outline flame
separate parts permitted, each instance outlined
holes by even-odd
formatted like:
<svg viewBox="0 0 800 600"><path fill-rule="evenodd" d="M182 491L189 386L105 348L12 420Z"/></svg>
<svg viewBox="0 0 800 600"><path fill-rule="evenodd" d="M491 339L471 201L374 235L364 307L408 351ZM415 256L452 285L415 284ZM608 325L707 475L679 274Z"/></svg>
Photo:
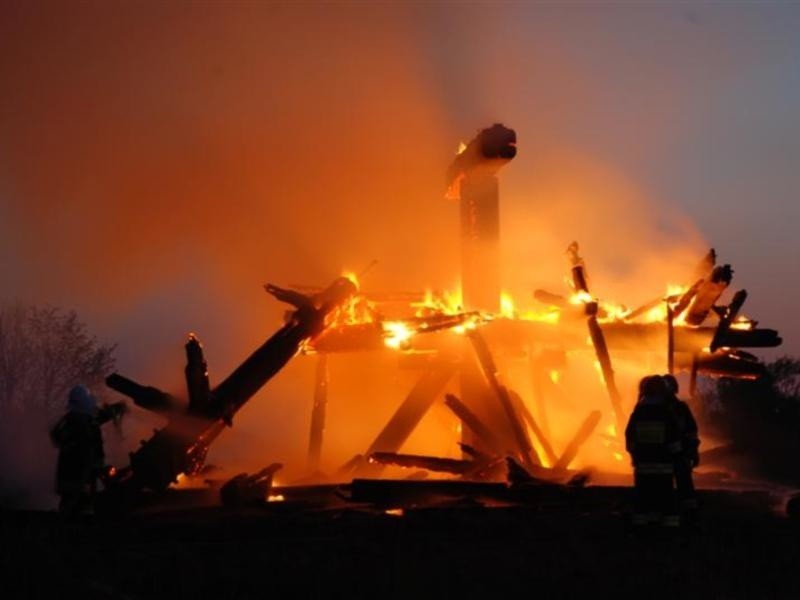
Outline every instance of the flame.
<svg viewBox="0 0 800 600"><path fill-rule="evenodd" d="M397 517L403 517L404 515L404 510L401 508L397 508L395 509L388 509L384 511L386 515Z"/></svg>
<svg viewBox="0 0 800 600"><path fill-rule="evenodd" d="M382 322L381 325L385 336L384 343L387 347L394 349L399 349L406 346L415 333L404 321L389 321L387 322Z"/></svg>
<svg viewBox="0 0 800 600"><path fill-rule="evenodd" d="M515 317L515 309L514 300L508 292L503 291L501 294L501 308L500 312L501 316L505 318L512 319Z"/></svg>
<svg viewBox="0 0 800 600"><path fill-rule="evenodd" d="M558 384L560 379L560 375L559 371L555 370L551 370L549 375L551 380L554 384Z"/></svg>
<svg viewBox="0 0 800 600"><path fill-rule="evenodd" d="M285 501L285 497L281 494L271 494L266 497L267 502L271 503L276 502L281 502Z"/></svg>
<svg viewBox="0 0 800 600"><path fill-rule="evenodd" d="M572 294L569 299L569 303L575 305L579 305L593 302L596 300L589 293L583 290L581 290Z"/></svg>
<svg viewBox="0 0 800 600"><path fill-rule="evenodd" d="M685 285L672 284L668 284L667 289L666 297L679 296L683 296L688 289Z"/></svg>
<svg viewBox="0 0 800 600"><path fill-rule="evenodd" d="M351 281L355 285L357 289L360 289L360 285L358 277L356 273L352 271L348 270L342 270L341 276Z"/></svg>
<svg viewBox="0 0 800 600"><path fill-rule="evenodd" d="M601 309L607 314L601 321L615 321L624 320L631 312L631 310L625 306L604 301L600 303Z"/></svg>
<svg viewBox="0 0 800 600"><path fill-rule="evenodd" d="M542 322L552 324L556 324L559 322L561 311L556 308L552 308L544 312L528 311L519 314L518 317L523 320Z"/></svg>
<svg viewBox="0 0 800 600"><path fill-rule="evenodd" d="M478 325L478 321L476 317L472 317L464 322L462 325L459 325L452 328L452 331L457 334L462 335L466 334L469 331L476 329Z"/></svg>
<svg viewBox="0 0 800 600"><path fill-rule="evenodd" d="M732 322L730 326L732 329L743 330L751 330L755 328L755 323L746 316L739 316Z"/></svg>
<svg viewBox="0 0 800 600"><path fill-rule="evenodd" d="M411 304L416 310L415 316L422 317L431 314L439 314L454 315L462 312L462 295L460 287L451 291L435 292L430 289L426 289L423 301Z"/></svg>
<svg viewBox="0 0 800 600"><path fill-rule="evenodd" d="M457 155L461 155L467 148L467 144L466 144L462 141L460 141L458 147L456 154Z"/></svg>

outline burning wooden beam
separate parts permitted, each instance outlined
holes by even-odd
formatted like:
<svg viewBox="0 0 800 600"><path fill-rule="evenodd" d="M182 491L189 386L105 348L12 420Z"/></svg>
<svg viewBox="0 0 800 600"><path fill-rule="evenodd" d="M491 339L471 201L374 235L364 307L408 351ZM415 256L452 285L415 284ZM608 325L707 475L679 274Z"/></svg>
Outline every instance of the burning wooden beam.
<svg viewBox="0 0 800 600"><path fill-rule="evenodd" d="M252 505L258 505L266 502L273 484L274 475L284 466L280 463L274 463L252 475L241 473L233 477L220 488L220 500L224 507L238 507Z"/></svg>
<svg viewBox="0 0 800 600"><path fill-rule="evenodd" d="M468 334L472 344L481 369L488 384L504 411L513 434L518 451L525 467L533 467L540 462L537 455L535 463L534 461L535 451L528 437L527 433L513 404L507 388L500 384L495 364L490 351L482 335L475 329Z"/></svg>
<svg viewBox="0 0 800 600"><path fill-rule="evenodd" d="M366 451L365 456L369 456L377 452L397 452L413 431L432 405L436 398L443 390L456 371L456 364L448 360L436 360L424 373L384 427ZM361 470L376 471L368 465L362 465Z"/></svg>
<svg viewBox="0 0 800 600"><path fill-rule="evenodd" d="M667 355L668 373L673 376L675 371L674 358L674 350L675 346L674 339L674 313L672 307L667 300L666 304L667 334Z"/></svg>
<svg viewBox="0 0 800 600"><path fill-rule="evenodd" d="M733 271L729 265L715 267L708 278L703 281L698 288L696 294L692 300L687 310L685 319L687 324L694 326L699 326L704 322L712 308L721 295L726 290L732 279Z"/></svg>
<svg viewBox="0 0 800 600"><path fill-rule="evenodd" d="M734 296L730 304L724 310L721 315L719 324L712 340L709 346L709 350L713 353L725 344L723 342L728 334L734 321L747 298L747 294L746 290L740 290Z"/></svg>
<svg viewBox="0 0 800 600"><path fill-rule="evenodd" d="M481 130L457 156L447 172L448 197L460 201L462 266L461 281L464 306L468 308L497 312L500 307L499 198L497 172L516 155L516 133L500 124Z"/></svg>
<svg viewBox="0 0 800 600"><path fill-rule="evenodd" d="M289 317L287 323L252 354L210 393L207 403L197 402L186 411L170 410L168 424L158 431L135 452L131 454L129 466L119 470L110 481L106 491L123 501L144 489L163 491L182 473L194 474L203 466L209 446L227 425L231 425L234 414L297 353L302 344L316 337L325 329L327 316L351 298L357 289L347 278L339 278L321 293L311 297L272 286L268 288L276 298L293 304L296 309ZM112 374L107 380L108 385L141 400L141 387L116 374ZM199 347L190 340L192 369L203 362Z"/></svg>
<svg viewBox="0 0 800 600"><path fill-rule="evenodd" d="M194 334L190 334L185 346L187 361L185 369L185 376L189 401L189 411L202 414L207 411L211 400L207 364L205 360L201 344Z"/></svg>
<svg viewBox="0 0 800 600"><path fill-rule="evenodd" d="M384 465L390 465L399 466L405 468L417 468L437 472L443 472L462 476L476 469L475 461L471 460L426 456L422 455L402 454L390 452L376 452L368 456L368 461Z"/></svg>
<svg viewBox="0 0 800 600"><path fill-rule="evenodd" d="M548 461L548 465L553 465L557 459L548 437L538 423L524 402L521 396L512 390L508 390L509 395L513 402L515 409L519 412L539 443L542 450Z"/></svg>
<svg viewBox="0 0 800 600"><path fill-rule="evenodd" d="M766 368L754 355L740 351L719 351L713 354L693 355L676 355L676 364L680 369L712 377L733 377L743 379L756 379L766 373Z"/></svg>
<svg viewBox="0 0 800 600"><path fill-rule="evenodd" d="M571 270L573 285L575 291L586 296L587 300L585 301L588 327L590 336L601 370L603 378L617 423L618 431L622 430L624 426L624 417L622 407L622 399L617 387L609 353L604 334L597 320L597 301L588 301L591 297L583 259L578 255L578 242L574 242L568 247L567 254L572 266Z"/></svg>
<svg viewBox="0 0 800 600"><path fill-rule="evenodd" d="M508 452L508 449L504 448L498 437L484 424L476 414L453 394L446 394L445 399L445 404L477 437L484 445L499 454Z"/></svg>
<svg viewBox="0 0 800 600"><path fill-rule="evenodd" d="M587 441L601 420L601 411L592 411L581 425L575 435L565 448L562 454L554 464L553 469L557 471L566 470L575 458L582 445Z"/></svg>

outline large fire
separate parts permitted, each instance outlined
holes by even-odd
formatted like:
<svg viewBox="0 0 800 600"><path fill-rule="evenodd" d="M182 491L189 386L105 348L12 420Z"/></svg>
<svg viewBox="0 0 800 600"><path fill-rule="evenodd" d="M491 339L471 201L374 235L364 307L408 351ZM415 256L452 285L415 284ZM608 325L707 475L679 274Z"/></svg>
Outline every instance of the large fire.
<svg viewBox="0 0 800 600"><path fill-rule="evenodd" d="M498 261L499 231L496 172L516 154L516 135L497 124L460 149L448 174L448 197L460 201L463 248L461 283L448 290L395 293L361 289L346 305L333 314L325 334L303 346L303 353L324 356L357 352L393 352L423 375L367 450L368 465L422 465L432 471L459 472L462 463L436 463L472 451L475 465L488 456L510 455L530 469L538 466L556 471L594 467L607 471L628 471L620 432L635 401L638 381L649 373L687 373L682 396L692 396L698 374L755 378L762 368L756 359L736 348L780 344L776 331L755 329L755 322L740 313L747 292L739 291L726 307L716 305L733 277L729 265L718 266L713 249L680 284L667 282L651 292L650 300L638 306L603 297L600 289L590 289L588 270L575 242L568 247L564 293L532 288L524 297L501 288ZM436 399L445 397L452 413L443 424L421 437L412 435ZM412 450L419 452L423 458L397 454ZM358 276L345 275L358 285Z"/></svg>

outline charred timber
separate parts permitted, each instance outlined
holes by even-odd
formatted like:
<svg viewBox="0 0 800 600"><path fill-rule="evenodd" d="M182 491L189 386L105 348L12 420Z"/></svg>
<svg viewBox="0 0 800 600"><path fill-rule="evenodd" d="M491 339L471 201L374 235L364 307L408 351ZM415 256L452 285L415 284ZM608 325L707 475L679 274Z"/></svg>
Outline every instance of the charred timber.
<svg viewBox="0 0 800 600"><path fill-rule="evenodd" d="M324 354L317 359L315 374L315 382L309 442L308 461L309 471L314 472L319 468L326 417L328 384L328 356Z"/></svg>
<svg viewBox="0 0 800 600"><path fill-rule="evenodd" d="M154 387L142 385L117 373L113 373L106 378L106 385L112 389L132 399L137 406L150 411L163 414L169 414L179 409L181 405L177 399L170 395Z"/></svg>
<svg viewBox="0 0 800 600"><path fill-rule="evenodd" d="M456 371L456 363L441 360L433 363L423 374L369 447L365 455L370 456L377 452L397 452L403 445L433 404L436 398L443 390ZM375 475L381 470L375 464L363 463L358 471L362 474Z"/></svg>
<svg viewBox="0 0 800 600"><path fill-rule="evenodd" d="M530 344L540 344L572 350L586 349L586 331L582 325L561 322L554 324L540 321L499 319L480 327L491 344L511 348L522 348ZM608 349L615 351L663 351L666 328L666 323L631 323L623 321L601 323ZM315 351L333 353L386 350L383 333L379 325L371 324L332 328L311 345ZM743 348L777 347L782 343L777 331L772 329L759 328L749 330L731 329L721 338L721 346ZM675 326L675 352L698 352L710 346L717 327L694 327ZM432 336L416 336L410 340L409 350L434 352L440 347L442 338Z"/></svg>
<svg viewBox="0 0 800 600"><path fill-rule="evenodd" d="M686 312L686 321L689 325L698 326L704 322L714 305L728 286L732 280L733 271L729 265L719 266L714 268L710 276L701 283L693 299Z"/></svg>
<svg viewBox="0 0 800 600"><path fill-rule="evenodd" d="M508 389L499 383L497 370L493 357L483 336L477 331L471 331L469 336L483 374L490 388L496 397L506 415L514 437L518 452L526 468L531 468L540 463L523 424L509 393ZM534 456L538 459L534 462Z"/></svg>
<svg viewBox="0 0 800 600"><path fill-rule="evenodd" d="M556 462L557 458L547 435L536 419L525 404L521 396L513 390L508 390L509 396L512 400L515 408L534 434L539 443L543 453L547 457L548 463L552 465Z"/></svg>
<svg viewBox="0 0 800 600"><path fill-rule="evenodd" d="M500 168L515 157L517 152L515 131L500 124L494 124L493 126L479 131L478 135L466 145L450 166L447 173L447 184L450 188L463 177L476 175L483 176L494 176Z"/></svg>
<svg viewBox="0 0 800 600"><path fill-rule="evenodd" d="M146 489L162 491L175 481L181 473L196 473L203 466L209 446L226 425L231 425L233 416L256 392L298 352L301 344L319 335L326 328L326 317L350 298L356 292L354 284L345 278L339 278L323 292L312 297L270 286L269 291L278 299L293 304L296 309L289 317L287 323L250 356L219 385L209 393L209 402L201 411L190 406L188 411L172 411L166 426L158 431L135 452L131 454L129 467L119 470L109 489L110 493L131 494ZM114 373L107 381L108 385L141 401L143 388Z"/></svg>
<svg viewBox="0 0 800 600"><path fill-rule="evenodd" d="M508 495L508 486L504 483L474 482L453 480L423 481L363 479L354 479L349 486L351 501L369 503L385 507L436 505L446 499L457 499L469 497L479 500L505 499Z"/></svg>
<svg viewBox="0 0 800 600"><path fill-rule="evenodd" d="M484 445L497 453L508 452L502 446L502 444L489 427L484 424L476 414L457 397L452 394L446 394L445 399L445 404L462 422L466 426L471 430Z"/></svg>
<svg viewBox="0 0 800 600"><path fill-rule="evenodd" d="M443 472L458 475L465 475L476 468L475 461L469 460L436 457L420 455L404 454L385 452L377 452L369 455L368 460L383 465L393 465L405 468L418 468L436 472Z"/></svg>
<svg viewBox="0 0 800 600"><path fill-rule="evenodd" d="M617 387L607 343L602 329L597 319L597 302L586 302L587 324L592 344L595 350L596 356L601 368L603 378L616 419L618 430L622 430L624 417L622 409L622 399ZM589 296L588 278L586 274L584 262L578 253L579 248L577 242L573 242L567 249L567 254L572 266L572 277L574 289Z"/></svg>
<svg viewBox="0 0 800 600"><path fill-rule="evenodd" d="M194 335L191 333L185 346L187 361L185 372L189 402L189 411L200 413L208 410L211 397L207 366L201 344Z"/></svg>
<svg viewBox="0 0 800 600"><path fill-rule="evenodd" d="M747 290L740 290L734 296L731 302L720 315L720 321L709 348L710 352L714 352L725 345L723 342L731 330L731 327L747 297Z"/></svg>
<svg viewBox="0 0 800 600"><path fill-rule="evenodd" d="M727 377L743 379L756 379L766 374L766 367L755 356L742 352L719 352L709 355L676 355L676 365L679 369L713 377Z"/></svg>

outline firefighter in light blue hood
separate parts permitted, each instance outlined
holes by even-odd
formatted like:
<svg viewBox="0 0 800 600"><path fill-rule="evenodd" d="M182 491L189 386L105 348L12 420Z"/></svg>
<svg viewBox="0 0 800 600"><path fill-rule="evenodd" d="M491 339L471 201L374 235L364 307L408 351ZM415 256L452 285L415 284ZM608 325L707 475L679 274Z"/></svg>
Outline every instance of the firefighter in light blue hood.
<svg viewBox="0 0 800 600"><path fill-rule="evenodd" d="M74 515L91 512L98 477L104 470L105 460L101 424L109 420L116 419L124 413L124 403L98 407L97 401L88 388L82 385L77 385L70 390L67 405L67 411L51 431L51 439L59 450L59 454L56 475L56 492L60 496L59 511L65 514Z"/></svg>

